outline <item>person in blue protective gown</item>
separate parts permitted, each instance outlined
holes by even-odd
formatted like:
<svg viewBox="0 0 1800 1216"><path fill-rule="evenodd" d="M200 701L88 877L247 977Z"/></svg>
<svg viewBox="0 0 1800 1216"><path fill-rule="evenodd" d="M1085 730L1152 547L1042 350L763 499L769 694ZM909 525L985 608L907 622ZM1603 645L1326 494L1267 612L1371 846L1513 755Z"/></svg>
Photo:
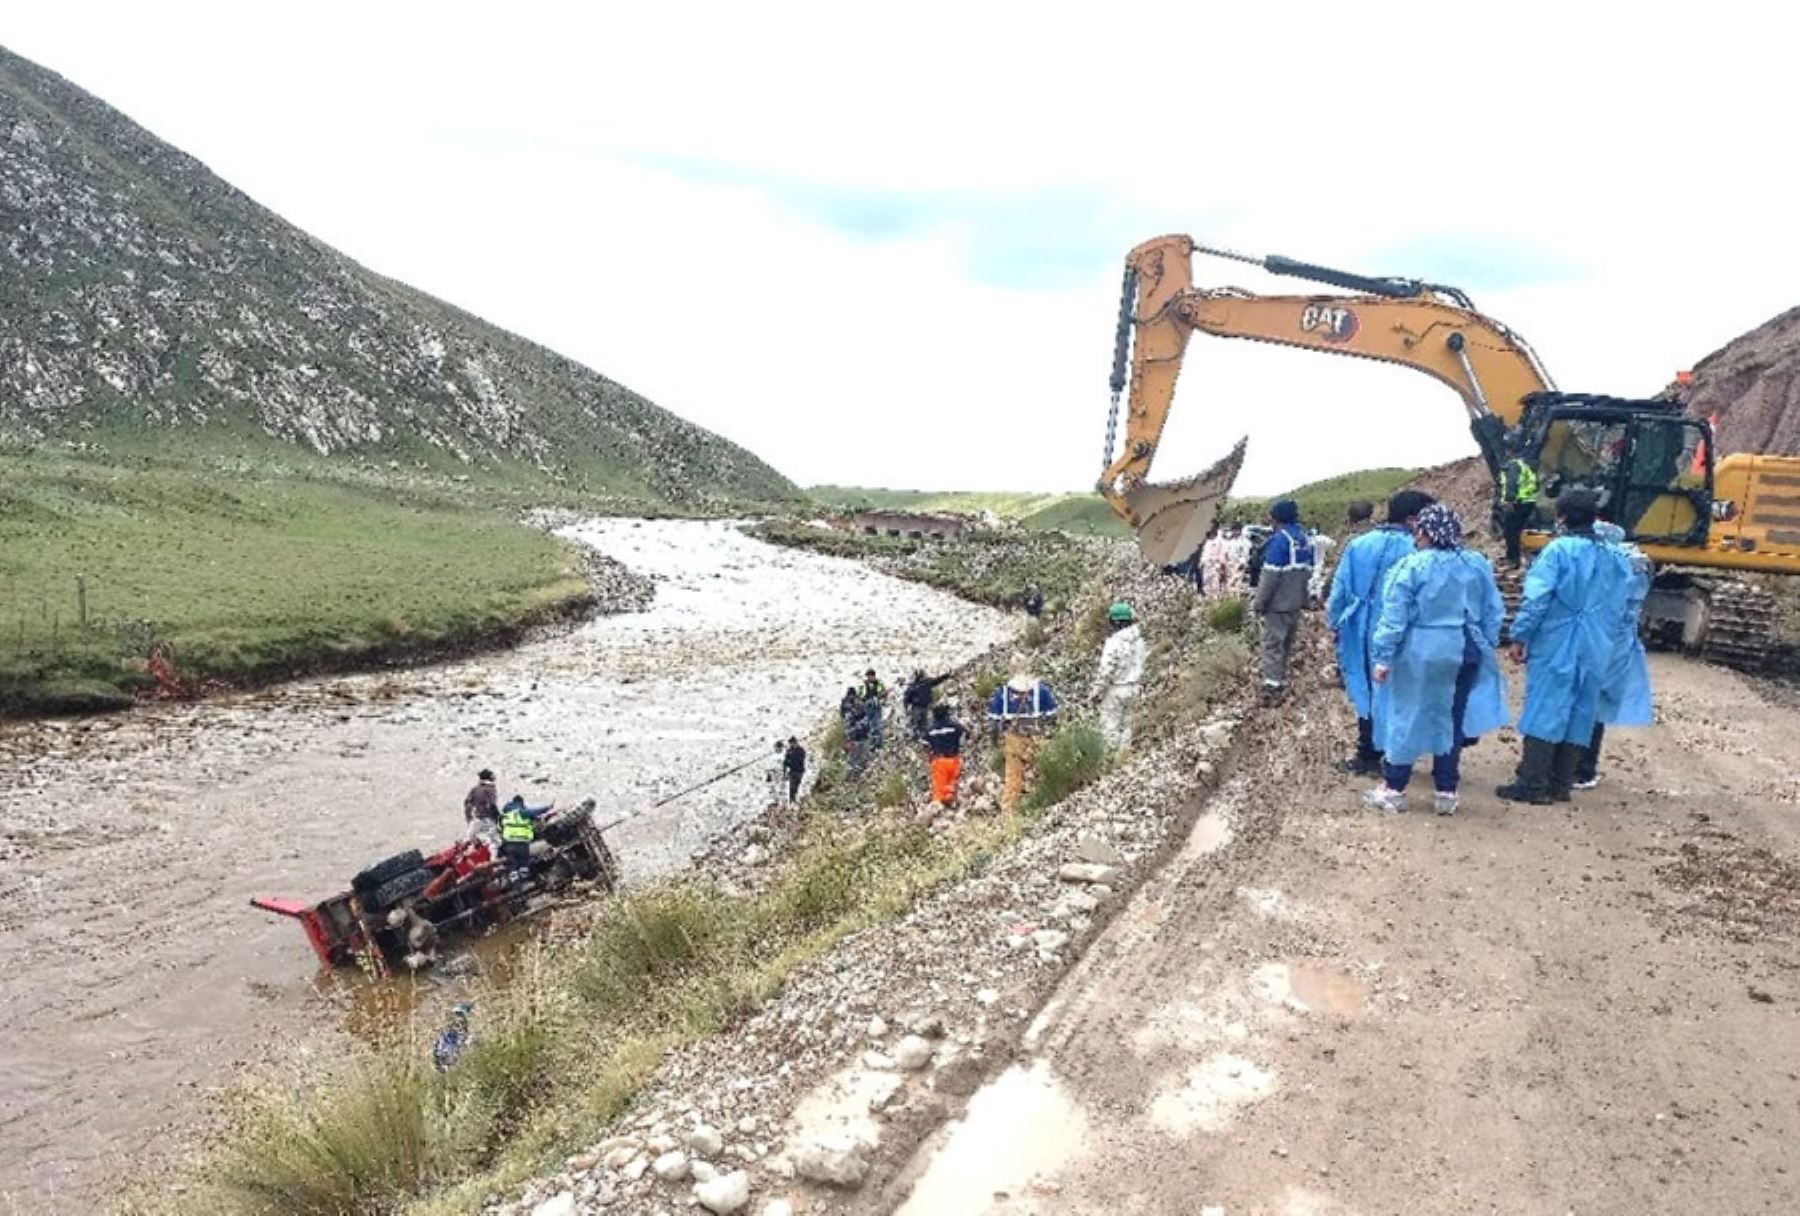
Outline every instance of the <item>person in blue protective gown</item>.
<svg viewBox="0 0 1800 1216"><path fill-rule="evenodd" d="M1377 688L1371 678L1370 645L1380 613L1382 586L1391 567L1414 552L1412 529L1420 512L1435 501L1421 490L1402 490L1389 499L1385 524L1356 536L1346 544L1336 566L1326 604L1326 621L1333 633L1341 682L1357 718L1358 737L1353 755L1338 764L1339 770L1359 776L1381 776L1381 754L1374 741Z"/></svg>
<svg viewBox="0 0 1800 1216"><path fill-rule="evenodd" d="M1514 660L1526 663L1524 707L1517 725L1524 745L1515 779L1495 792L1505 800L1536 804L1569 800L1581 752L1591 743L1594 726L1600 721L1602 690L1614 658L1627 590L1628 564L1594 533L1597 499L1591 491L1577 488L1557 499L1558 535L1539 553L1526 574L1520 603L1510 631Z"/></svg>
<svg viewBox="0 0 1800 1216"><path fill-rule="evenodd" d="M1481 734L1507 723L1504 687L1496 656L1505 609L1488 558L1464 548L1461 519L1448 506L1432 504L1419 511L1414 528L1417 551L1398 562L1388 575L1370 647L1371 680L1385 691L1385 708L1378 720L1376 741L1383 754L1383 781L1365 796L1365 803L1381 811L1402 811L1415 759L1431 756L1435 811L1444 816L1457 810L1461 751Z"/></svg>
<svg viewBox="0 0 1800 1216"><path fill-rule="evenodd" d="M1639 631L1639 619L1652 582L1653 564L1636 546L1626 543L1624 529L1615 523L1602 521L1595 524L1595 535L1627 564L1626 589L1613 656L1601 689L1599 714L1588 746L1583 749L1576 766L1572 788L1578 790L1595 788L1599 783L1598 760L1607 726L1648 726L1653 720L1651 685L1645 649Z"/></svg>

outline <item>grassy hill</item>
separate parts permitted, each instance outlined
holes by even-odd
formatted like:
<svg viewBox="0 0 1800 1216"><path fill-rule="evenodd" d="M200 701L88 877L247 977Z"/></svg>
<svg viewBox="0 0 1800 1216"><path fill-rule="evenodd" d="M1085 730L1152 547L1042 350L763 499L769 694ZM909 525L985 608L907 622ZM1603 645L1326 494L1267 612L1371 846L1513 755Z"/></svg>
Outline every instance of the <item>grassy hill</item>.
<svg viewBox="0 0 1800 1216"><path fill-rule="evenodd" d="M833 510L893 509L978 515L989 510L1002 519L1035 531L1063 531L1086 535L1125 536L1129 532L1097 494L972 491L919 491L825 485L808 488L807 493L812 500Z"/></svg>
<svg viewBox="0 0 1800 1216"><path fill-rule="evenodd" d="M1097 494L1039 494L980 491L915 491L822 485L809 488L807 494L817 503L835 510L889 509L976 514L986 510L1029 530L1123 537L1131 533ZM1340 527L1350 502L1364 500L1379 504L1414 477L1417 470L1386 468L1349 473L1314 482L1277 496L1295 498L1308 525L1322 527L1329 533ZM1224 518L1261 523L1273 498L1233 498L1225 510Z"/></svg>

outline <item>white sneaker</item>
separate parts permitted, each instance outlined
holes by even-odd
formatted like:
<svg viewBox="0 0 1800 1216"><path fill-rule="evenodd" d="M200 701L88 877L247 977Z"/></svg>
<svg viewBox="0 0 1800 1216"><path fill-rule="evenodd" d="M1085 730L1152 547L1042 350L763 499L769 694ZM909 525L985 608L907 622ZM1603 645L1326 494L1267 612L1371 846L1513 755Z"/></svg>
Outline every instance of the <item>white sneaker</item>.
<svg viewBox="0 0 1800 1216"><path fill-rule="evenodd" d="M1585 780L1580 780L1573 782L1571 788L1577 790L1590 790L1596 788L1601 782L1601 775L1596 772L1596 775Z"/></svg>
<svg viewBox="0 0 1800 1216"><path fill-rule="evenodd" d="M1434 796L1434 812L1440 816L1452 816L1457 812L1459 801L1456 793L1436 792Z"/></svg>
<svg viewBox="0 0 1800 1216"><path fill-rule="evenodd" d="M1404 792L1393 790L1384 785L1373 788L1365 793L1362 800L1365 806L1383 813L1398 813L1405 810L1406 802Z"/></svg>

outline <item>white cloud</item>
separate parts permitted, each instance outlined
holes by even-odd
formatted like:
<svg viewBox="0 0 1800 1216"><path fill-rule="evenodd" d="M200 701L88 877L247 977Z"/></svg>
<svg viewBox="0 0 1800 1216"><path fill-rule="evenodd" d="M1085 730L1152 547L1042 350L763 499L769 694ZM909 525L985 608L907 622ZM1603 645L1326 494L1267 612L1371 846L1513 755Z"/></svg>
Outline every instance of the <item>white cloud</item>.
<svg viewBox="0 0 1800 1216"><path fill-rule="evenodd" d="M1524 3L1497 9L1300 3L1226 8L1189 3L1058 13L1040 4L593 6L315 3L282 18L242 4L44 5L11 15L9 44L107 99L284 215L367 263L552 345L758 451L796 478L929 486L1086 487L1099 464L1119 256L1159 230L1378 273L1431 275L1431 267L1381 263L1379 254L1467 240L1452 265L1508 264L1476 301L1532 339L1564 388L1648 392L1722 342L1793 302L1800 248L1786 213L1786 58L1795 20L1783 10L1727 3L1668 11ZM1432 462L1470 451L1458 402L1436 385L1398 370L1196 338L1158 471L1193 472L1245 429L1253 440L1243 485L1262 492L1357 466ZM927 219L877 241L802 197L808 188L838 199L900 198L924 205ZM1002 289L996 263L1060 244L1117 252L1085 274L1083 255L1036 289ZM1222 263L1208 280L1287 292L1306 288ZM650 164L730 167L731 173L660 172Z"/></svg>

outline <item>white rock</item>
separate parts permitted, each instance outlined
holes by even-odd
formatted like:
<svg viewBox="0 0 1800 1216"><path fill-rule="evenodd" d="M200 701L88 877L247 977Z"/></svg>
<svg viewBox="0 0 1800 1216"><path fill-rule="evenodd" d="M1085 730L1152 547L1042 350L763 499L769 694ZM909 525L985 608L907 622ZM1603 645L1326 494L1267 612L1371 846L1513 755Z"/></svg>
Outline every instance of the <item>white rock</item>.
<svg viewBox="0 0 1800 1216"><path fill-rule="evenodd" d="M946 1033L946 1023L942 1015L932 1011L922 1011L909 1018L905 1027L911 1033L934 1039L943 1038Z"/></svg>
<svg viewBox="0 0 1800 1216"><path fill-rule="evenodd" d="M702 1207L719 1216L728 1216L741 1210L748 1204L750 1192L749 1176L745 1171L739 1170L697 1185L694 1189L694 1195Z"/></svg>
<svg viewBox="0 0 1800 1216"><path fill-rule="evenodd" d="M1097 837L1083 835L1077 842L1075 850L1076 855L1081 861L1106 866L1121 866L1126 863L1126 859L1115 846Z"/></svg>
<svg viewBox="0 0 1800 1216"><path fill-rule="evenodd" d="M878 1015L871 1018L866 1031L869 1038L874 1039L880 1039L888 1033L888 1026L885 1020Z"/></svg>
<svg viewBox="0 0 1800 1216"><path fill-rule="evenodd" d="M1200 1212L1200 1216L1226 1216L1226 1209L1221 1205L1206 1205L1201 1208Z"/></svg>
<svg viewBox="0 0 1800 1216"><path fill-rule="evenodd" d="M856 1142L822 1142L807 1144L792 1155L792 1164L798 1175L809 1180L845 1188L854 1188L860 1185L868 1173L869 1165L861 1144Z"/></svg>
<svg viewBox="0 0 1800 1216"><path fill-rule="evenodd" d="M793 1216L794 1210L792 1203L784 1198L772 1199L762 1208L760 1216Z"/></svg>
<svg viewBox="0 0 1800 1216"><path fill-rule="evenodd" d="M678 1182L688 1177L690 1173L690 1161L685 1153L678 1151L671 1151L659 1155L651 1165L651 1169L658 1178L666 1182Z"/></svg>
<svg viewBox="0 0 1800 1216"><path fill-rule="evenodd" d="M755 1116L746 1116L737 1123L737 1131L742 1135L748 1136L755 1135L759 1127L759 1122Z"/></svg>
<svg viewBox="0 0 1800 1216"><path fill-rule="evenodd" d="M1059 867L1058 876L1064 882L1089 883L1110 883L1116 879L1118 872L1115 867L1085 862L1070 862Z"/></svg>
<svg viewBox="0 0 1800 1216"><path fill-rule="evenodd" d="M998 991L992 988L983 988L976 992L974 998L977 1003L987 1007L996 1003L1000 997Z"/></svg>
<svg viewBox="0 0 1800 1216"><path fill-rule="evenodd" d="M640 1154L640 1149L636 1144L628 1143L619 1145L606 1152L603 1158L603 1164L612 1169L622 1169Z"/></svg>
<svg viewBox="0 0 1800 1216"><path fill-rule="evenodd" d="M930 1063L935 1050L931 1042L920 1036L909 1035L899 1040L894 1049L894 1059L899 1068L906 1071L916 1071L925 1067Z"/></svg>
<svg viewBox="0 0 1800 1216"><path fill-rule="evenodd" d="M640 1155L628 1162L619 1172L625 1180L634 1182L642 1178L650 1164L650 1158Z"/></svg>
<svg viewBox="0 0 1800 1216"><path fill-rule="evenodd" d="M1100 900L1086 891L1074 891L1065 895L1060 902L1067 915L1078 915L1090 913L1097 909Z"/></svg>
<svg viewBox="0 0 1800 1216"><path fill-rule="evenodd" d="M722 1136L717 1130L706 1124L699 1124L686 1135L687 1146L696 1153L703 1156L716 1156L722 1151L724 1142Z"/></svg>
<svg viewBox="0 0 1800 1216"><path fill-rule="evenodd" d="M654 1153L660 1155L675 1151L680 1146L678 1141L672 1136L665 1133L652 1136L647 1142L647 1147Z"/></svg>
<svg viewBox="0 0 1800 1216"><path fill-rule="evenodd" d="M1031 937L1038 951L1044 954L1053 954L1065 947L1071 939L1067 932L1051 929L1043 929L1036 931Z"/></svg>
<svg viewBox="0 0 1800 1216"><path fill-rule="evenodd" d="M871 1069L882 1071L892 1070L895 1066L895 1061L886 1054L876 1051L869 1051L864 1053L862 1059L865 1066Z"/></svg>
<svg viewBox="0 0 1800 1216"><path fill-rule="evenodd" d="M532 1208L532 1216L575 1216L577 1199L573 1191L564 1191Z"/></svg>
<svg viewBox="0 0 1800 1216"><path fill-rule="evenodd" d="M742 860L745 865L755 867L765 864L768 859L768 850L760 844L752 844L745 849L742 855Z"/></svg>
<svg viewBox="0 0 1800 1216"><path fill-rule="evenodd" d="M719 1170L709 1162L703 1159L693 1159L690 1164L691 1176L696 1183L704 1183L710 1181L719 1176Z"/></svg>

